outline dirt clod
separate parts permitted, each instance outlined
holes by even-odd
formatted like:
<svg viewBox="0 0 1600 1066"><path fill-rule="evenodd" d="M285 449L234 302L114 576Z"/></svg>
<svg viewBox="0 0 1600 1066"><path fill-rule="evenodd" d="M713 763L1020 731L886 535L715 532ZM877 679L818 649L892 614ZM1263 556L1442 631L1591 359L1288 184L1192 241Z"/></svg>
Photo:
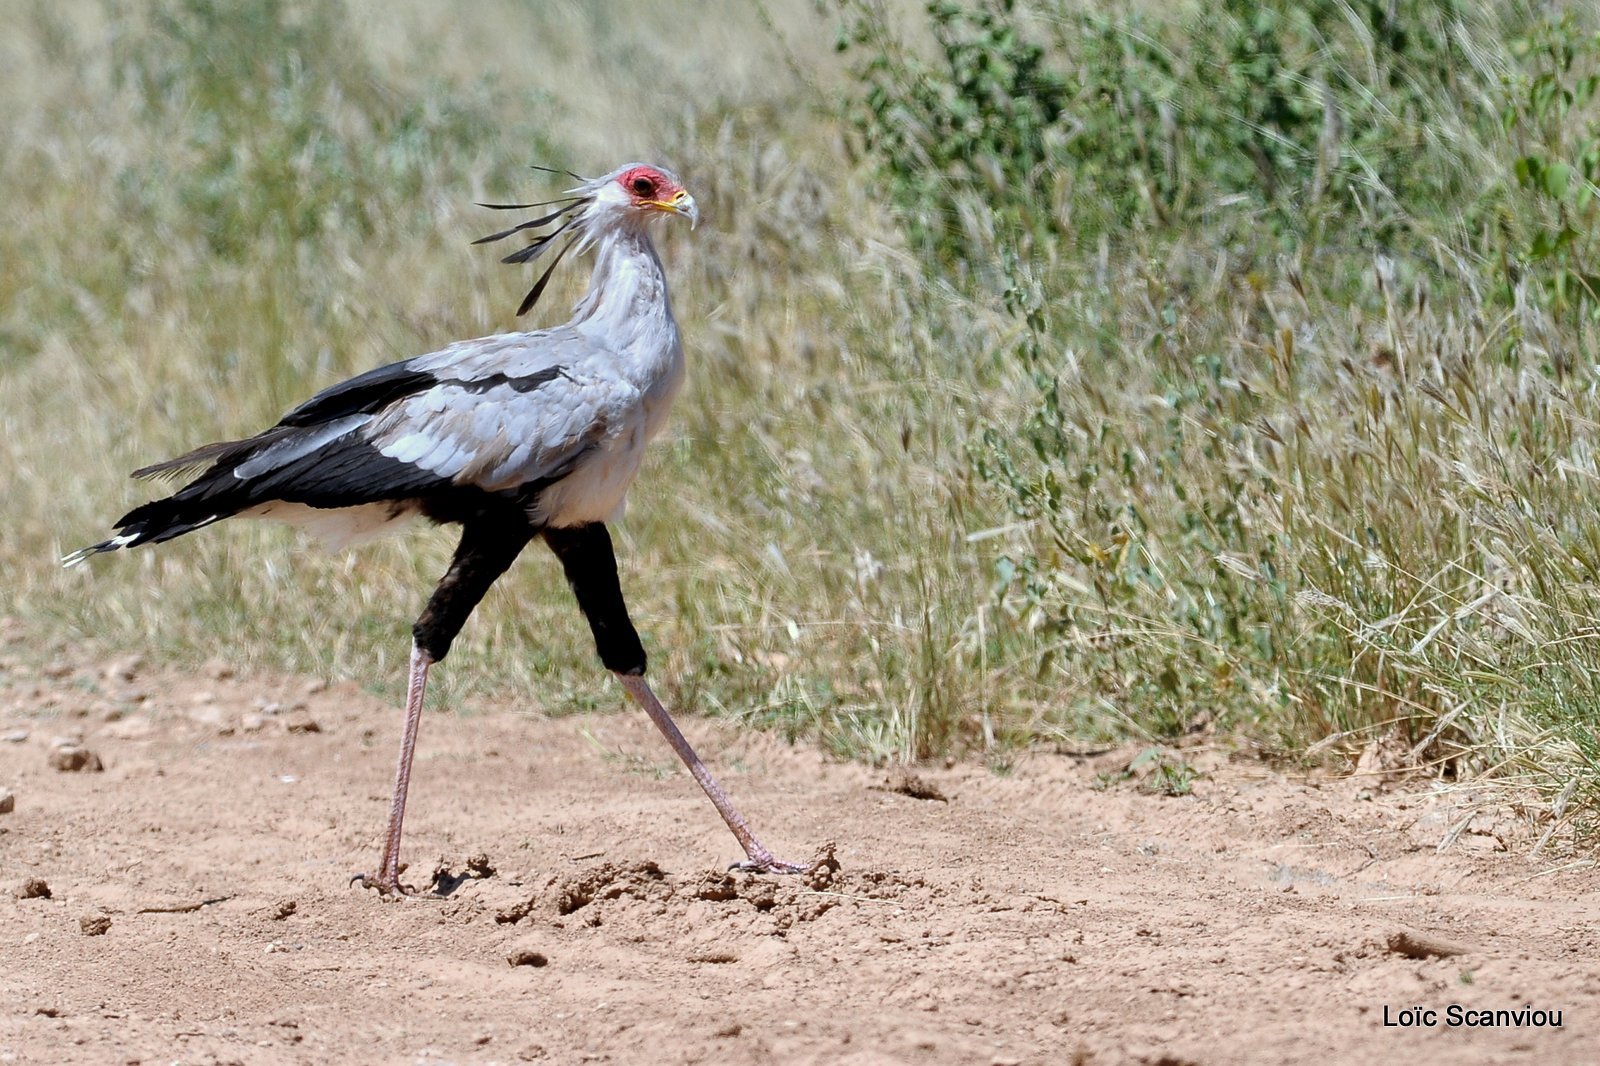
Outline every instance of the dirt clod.
<svg viewBox="0 0 1600 1066"><path fill-rule="evenodd" d="M507 956L507 963L513 967L527 966L535 968L545 967L549 961L547 956L541 951L531 946L525 945L514 946Z"/></svg>
<svg viewBox="0 0 1600 1066"><path fill-rule="evenodd" d="M1474 953L1476 949L1468 945L1432 934L1403 930L1391 934L1387 940L1387 947L1390 952L1414 959L1423 959L1432 957L1445 958Z"/></svg>
<svg viewBox="0 0 1600 1066"><path fill-rule="evenodd" d="M277 900L268 906L261 909L259 913L270 920L281 921L286 919L296 913L298 906L296 899L286 897Z"/></svg>
<svg viewBox="0 0 1600 1066"><path fill-rule="evenodd" d="M738 898L739 894L738 886L733 877L727 873L707 872L689 889L695 898L713 902L724 902Z"/></svg>
<svg viewBox="0 0 1600 1066"><path fill-rule="evenodd" d="M81 933L86 936L103 936L110 930L112 923L110 916L101 914L81 916L79 924Z"/></svg>
<svg viewBox="0 0 1600 1066"><path fill-rule="evenodd" d="M15 794L11 789L0 788L0 814L11 814L15 809Z"/></svg>
<svg viewBox="0 0 1600 1066"><path fill-rule="evenodd" d="M823 843L816 851L811 866L804 876L806 885L817 892L830 888L842 868L836 857L837 844L831 840Z"/></svg>
<svg viewBox="0 0 1600 1066"><path fill-rule="evenodd" d="M634 863L603 863L584 872L561 882L550 894L558 914L563 916L572 914L598 900L607 900L643 894L649 885L662 880L663 872L652 860Z"/></svg>
<svg viewBox="0 0 1600 1066"><path fill-rule="evenodd" d="M52 897L52 892L46 881L40 878L28 878L13 892L17 899L30 899L39 898L48 899Z"/></svg>
<svg viewBox="0 0 1600 1066"><path fill-rule="evenodd" d="M949 803L949 797L939 788L907 768L900 768L891 775L882 790L916 799Z"/></svg>

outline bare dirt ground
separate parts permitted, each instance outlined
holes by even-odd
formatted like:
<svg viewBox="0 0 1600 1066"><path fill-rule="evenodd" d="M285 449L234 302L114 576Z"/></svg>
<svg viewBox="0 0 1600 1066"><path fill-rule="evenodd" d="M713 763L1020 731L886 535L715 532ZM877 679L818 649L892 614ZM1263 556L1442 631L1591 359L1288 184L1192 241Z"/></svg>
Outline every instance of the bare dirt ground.
<svg viewBox="0 0 1600 1066"><path fill-rule="evenodd" d="M131 660L0 665L0 787L14 791L14 810L0 815L0 1062L9 1063L1041 1063L1579 1063L1600 1061L1600 879L1590 862L1532 852L1539 829L1469 794L1359 780L1303 779L1252 763L1219 763L1186 797L1161 797L1096 777L1126 765L1131 753L1028 755L1005 777L974 764L917 771L929 799L893 790L906 782L761 735L689 717L685 728L774 849L798 859L833 840L840 869L830 880L722 874L737 846L641 714L550 717L516 708L472 716L430 712L421 737L406 848L414 882L441 864L465 878L445 900L388 904L346 882L375 863L400 720L396 707L354 688L283 677L235 677L222 665L185 677ZM1561 1011L1562 1028L1446 1026L1448 1005ZM77 735L105 769L73 769L55 739ZM1413 1006L1439 1011L1435 1027L1384 1026Z"/></svg>

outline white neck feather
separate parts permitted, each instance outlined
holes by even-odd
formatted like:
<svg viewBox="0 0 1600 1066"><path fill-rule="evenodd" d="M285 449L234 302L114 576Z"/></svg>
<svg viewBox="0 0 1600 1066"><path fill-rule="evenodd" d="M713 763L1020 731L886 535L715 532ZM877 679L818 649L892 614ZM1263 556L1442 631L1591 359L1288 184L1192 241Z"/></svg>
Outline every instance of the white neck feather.
<svg viewBox="0 0 1600 1066"><path fill-rule="evenodd" d="M633 349L639 346L677 345L677 328L672 314L664 270L644 226L619 226L607 229L594 236L595 264L588 293L574 308L571 326L604 339L606 346L615 349Z"/></svg>
<svg viewBox="0 0 1600 1066"><path fill-rule="evenodd" d="M593 339L599 345L618 354L620 371L645 394L653 436L683 381L684 361L678 330L671 308L664 269L643 223L626 223L605 228L592 237L595 260L589 291L575 307L570 326Z"/></svg>

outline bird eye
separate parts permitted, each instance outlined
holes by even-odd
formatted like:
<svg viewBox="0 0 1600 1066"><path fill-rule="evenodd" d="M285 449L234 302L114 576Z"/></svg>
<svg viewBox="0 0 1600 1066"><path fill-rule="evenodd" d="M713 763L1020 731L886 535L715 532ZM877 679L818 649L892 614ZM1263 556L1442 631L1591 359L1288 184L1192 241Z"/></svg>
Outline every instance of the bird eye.
<svg viewBox="0 0 1600 1066"><path fill-rule="evenodd" d="M645 196L652 195L655 190L655 183L648 177L641 176L634 179L631 184L633 191L640 196Z"/></svg>

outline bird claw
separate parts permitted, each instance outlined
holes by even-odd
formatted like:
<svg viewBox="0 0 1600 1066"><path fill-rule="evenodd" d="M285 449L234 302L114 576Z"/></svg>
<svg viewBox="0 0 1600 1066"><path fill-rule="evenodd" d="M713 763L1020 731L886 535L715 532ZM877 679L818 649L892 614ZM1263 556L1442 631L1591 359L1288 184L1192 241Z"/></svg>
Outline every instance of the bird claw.
<svg viewBox="0 0 1600 1066"><path fill-rule="evenodd" d="M349 885L378 891L380 898L387 900L395 899L419 901L438 898L434 893L419 893L415 888L401 883L397 876L390 879L358 872L350 878Z"/></svg>

